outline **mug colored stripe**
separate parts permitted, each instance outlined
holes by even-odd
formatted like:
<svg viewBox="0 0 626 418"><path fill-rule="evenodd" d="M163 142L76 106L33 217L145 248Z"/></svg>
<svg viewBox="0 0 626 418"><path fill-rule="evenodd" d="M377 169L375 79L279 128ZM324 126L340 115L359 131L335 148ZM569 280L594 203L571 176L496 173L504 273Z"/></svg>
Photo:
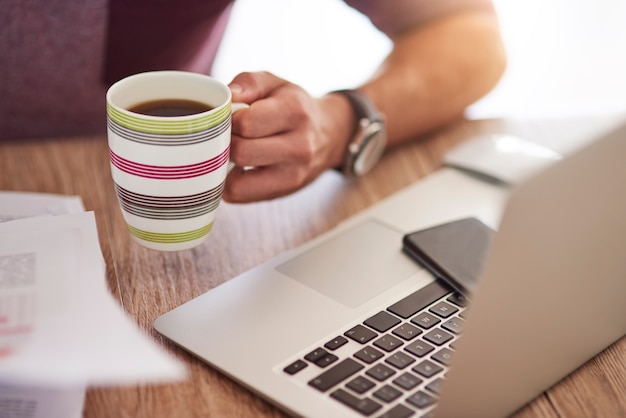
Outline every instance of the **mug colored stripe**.
<svg viewBox="0 0 626 418"><path fill-rule="evenodd" d="M170 117L161 119L154 117L149 117L129 112L123 112L107 103L107 114L115 123L135 131L157 134L184 134L202 131L218 125L229 117L231 113L231 104L229 103L223 106L205 114L194 115L193 117Z"/></svg>
<svg viewBox="0 0 626 418"><path fill-rule="evenodd" d="M114 183L116 194L122 199L130 204L139 206L159 208L178 207L191 207L201 205L209 201L220 197L224 188L224 182L207 191L191 195L177 196L155 196L136 193L128 190Z"/></svg>
<svg viewBox="0 0 626 418"><path fill-rule="evenodd" d="M150 196L136 194L130 192L115 184L116 192L122 209L128 213L141 217L153 219L186 219L208 214L215 210L219 205L224 185L223 183L207 192L195 195L178 197L159 197L157 200ZM145 196L145 200L141 197Z"/></svg>
<svg viewBox="0 0 626 418"><path fill-rule="evenodd" d="M227 119L212 128L197 132L185 134L158 134L144 133L132 130L125 127L114 122L111 118L107 118L107 125L109 129L123 139L143 144L163 146L172 146L191 145L206 142L218 137L229 129L231 119L230 115Z"/></svg>
<svg viewBox="0 0 626 418"><path fill-rule="evenodd" d="M189 219L210 213L217 209L221 200L218 198L204 204L204 205L186 208L178 208L158 209L146 207L129 205L128 203L121 201L120 204L123 210L126 212L140 217L154 219Z"/></svg>
<svg viewBox="0 0 626 418"><path fill-rule="evenodd" d="M229 148L227 148L221 153L209 160L193 164L180 166L158 166L139 163L125 159L116 154L110 149L110 158L112 165L124 172L141 177L155 179L181 179L197 177L210 173L218 169L228 162L229 156Z"/></svg>
<svg viewBox="0 0 626 418"><path fill-rule="evenodd" d="M187 242L201 238L209 233L213 225L213 221L207 225L194 230L176 233L161 233L145 231L129 225L128 226L130 234L142 240L150 242L166 244L173 244Z"/></svg>

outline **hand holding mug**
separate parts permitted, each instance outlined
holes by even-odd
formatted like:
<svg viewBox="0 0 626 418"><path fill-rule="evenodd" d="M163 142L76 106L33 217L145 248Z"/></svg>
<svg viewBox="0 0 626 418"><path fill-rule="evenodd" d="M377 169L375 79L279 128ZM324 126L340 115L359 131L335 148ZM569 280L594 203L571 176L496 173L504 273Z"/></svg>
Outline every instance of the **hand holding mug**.
<svg viewBox="0 0 626 418"><path fill-rule="evenodd" d="M356 123L352 110L344 99L335 94L316 99L300 87L266 72L239 74L230 84L234 101L249 103L250 108L233 115L233 125L231 151L231 160L237 167L229 173L223 199L232 202L247 202L273 198L293 192L308 184L328 168L340 166L348 140Z"/></svg>

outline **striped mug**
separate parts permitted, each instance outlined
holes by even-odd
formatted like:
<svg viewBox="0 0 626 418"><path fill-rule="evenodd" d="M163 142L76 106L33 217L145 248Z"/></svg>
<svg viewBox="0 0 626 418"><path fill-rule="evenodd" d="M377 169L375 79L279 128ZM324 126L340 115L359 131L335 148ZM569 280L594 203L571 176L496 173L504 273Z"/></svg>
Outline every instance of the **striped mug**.
<svg viewBox="0 0 626 418"><path fill-rule="evenodd" d="M154 71L132 75L117 82L108 89L106 97L109 153L112 176L117 197L126 223L133 239L144 246L155 250L174 251L189 249L202 243L207 237L213 225L228 171L231 134L231 114L236 105L232 105L230 89L220 81L202 74L180 71ZM162 113L178 111L172 103L182 104L182 113ZM193 109L184 108L190 103L201 107Z"/></svg>

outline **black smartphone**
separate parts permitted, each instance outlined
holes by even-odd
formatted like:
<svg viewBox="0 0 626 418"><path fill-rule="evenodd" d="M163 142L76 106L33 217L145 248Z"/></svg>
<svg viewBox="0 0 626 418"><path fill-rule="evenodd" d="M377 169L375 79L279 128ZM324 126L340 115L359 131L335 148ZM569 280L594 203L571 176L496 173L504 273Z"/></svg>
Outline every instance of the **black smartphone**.
<svg viewBox="0 0 626 418"><path fill-rule="evenodd" d="M476 218L464 218L407 234L403 238L403 251L429 271L438 279L443 281L469 299L475 288L493 236L495 231Z"/></svg>

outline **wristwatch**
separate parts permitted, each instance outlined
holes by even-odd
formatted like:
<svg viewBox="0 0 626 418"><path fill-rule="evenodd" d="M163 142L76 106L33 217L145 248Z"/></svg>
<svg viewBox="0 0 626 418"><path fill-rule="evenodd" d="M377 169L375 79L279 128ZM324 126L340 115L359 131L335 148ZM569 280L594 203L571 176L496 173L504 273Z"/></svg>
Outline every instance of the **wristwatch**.
<svg viewBox="0 0 626 418"><path fill-rule="evenodd" d="M374 167L381 157L385 149L387 138L384 117L370 100L360 90L339 90L331 93L342 94L348 99L358 119L358 124L353 137L347 147L341 170L347 176L360 176L368 172Z"/></svg>

